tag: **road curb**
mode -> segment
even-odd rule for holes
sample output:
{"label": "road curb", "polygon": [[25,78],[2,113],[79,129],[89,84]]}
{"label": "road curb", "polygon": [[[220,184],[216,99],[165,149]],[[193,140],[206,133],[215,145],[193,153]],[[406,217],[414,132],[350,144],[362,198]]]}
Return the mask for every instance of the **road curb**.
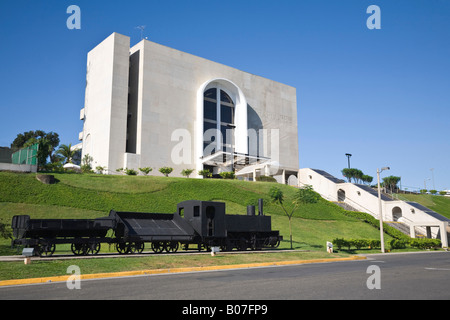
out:
{"label": "road curb", "polygon": [[[346,258],[315,259],[311,260],[299,260],[287,261],[269,262],[216,266],[194,267],[175,268],[155,269],[106,273],[88,274],[80,275],[78,279],[82,280],[99,279],[147,275],[152,275],[169,274],[193,272],[199,272],[220,270],[241,269],[276,266],[295,265],[303,264],[320,263],[345,261],[360,260],[368,259],[363,256],[353,256]],[[76,277],[73,275],[65,275],[63,276],[59,276],[35,278],[26,279],[6,280],[0,281],[0,287],[4,286],[8,286],[32,284],[36,284],[71,281]]]}

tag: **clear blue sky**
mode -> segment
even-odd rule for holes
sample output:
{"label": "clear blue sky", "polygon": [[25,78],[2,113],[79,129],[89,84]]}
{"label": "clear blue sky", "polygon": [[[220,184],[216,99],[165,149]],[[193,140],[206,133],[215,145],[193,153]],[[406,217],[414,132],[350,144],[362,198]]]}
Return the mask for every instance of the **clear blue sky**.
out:
{"label": "clear blue sky", "polygon": [[[131,46],[140,41],[140,32],[135,26],[146,25],[145,34],[150,40],[252,73],[290,85],[297,88],[300,167],[319,168],[341,178],[340,170],[348,165],[345,153],[352,153],[351,165],[376,178],[376,167],[391,166],[391,171],[382,174],[402,176],[402,186],[423,188],[425,179],[431,179],[433,167],[435,189],[450,189],[450,0],[394,1],[390,0],[268,1],[261,0],[193,1],[63,1],[1,1],[0,5],[0,120],[0,146],[9,146],[18,133],[36,129],[58,132],[62,143],[78,143],[78,134],[83,128],[78,114],[84,103],[84,96],[87,52],[113,32],[131,36]],[[67,8],[72,3],[81,8],[81,30],[70,30],[66,28]],[[369,30],[366,25],[368,5],[377,4],[381,10],[381,30]],[[432,188],[433,180],[426,180],[427,187]]]}

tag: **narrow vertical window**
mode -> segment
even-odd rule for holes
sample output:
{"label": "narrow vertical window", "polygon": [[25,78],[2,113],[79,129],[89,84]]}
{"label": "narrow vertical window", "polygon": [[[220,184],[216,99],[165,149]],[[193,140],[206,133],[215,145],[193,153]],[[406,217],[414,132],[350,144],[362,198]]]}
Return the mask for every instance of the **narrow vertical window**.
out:
{"label": "narrow vertical window", "polygon": [[[204,91],[204,117],[203,121],[204,145],[204,156],[209,155],[219,151],[219,148],[225,151],[226,149],[231,147],[232,143],[231,139],[233,134],[235,106],[232,99],[224,90],[220,90],[217,88],[212,88]],[[221,137],[222,141],[218,141]]]}

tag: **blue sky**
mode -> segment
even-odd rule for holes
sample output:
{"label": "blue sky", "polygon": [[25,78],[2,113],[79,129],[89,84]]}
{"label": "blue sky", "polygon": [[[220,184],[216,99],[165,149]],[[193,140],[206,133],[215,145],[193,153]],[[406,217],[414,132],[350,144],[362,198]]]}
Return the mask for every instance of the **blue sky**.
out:
{"label": "blue sky", "polygon": [[[382,175],[402,176],[402,187],[414,188],[433,187],[432,168],[436,190],[450,189],[450,22],[450,0],[389,1],[381,0],[354,0],[266,1],[262,0],[220,1],[77,1],[9,1],[1,0],[0,5],[0,120],[0,146],[9,146],[18,133],[36,129],[58,132],[62,143],[78,143],[78,134],[83,128],[78,114],[84,103],[86,53],[113,32],[131,36],[131,46],[140,41],[139,25],[146,25],[145,35],[152,41],[287,84],[297,88],[300,166],[322,169],[338,177],[347,164],[345,153],[352,153],[351,165],[375,177],[377,167],[390,166],[391,170]],[[66,28],[67,7],[74,4],[81,8],[81,30],[70,30]],[[381,30],[369,30],[366,25],[368,5],[377,4],[381,10]]]}

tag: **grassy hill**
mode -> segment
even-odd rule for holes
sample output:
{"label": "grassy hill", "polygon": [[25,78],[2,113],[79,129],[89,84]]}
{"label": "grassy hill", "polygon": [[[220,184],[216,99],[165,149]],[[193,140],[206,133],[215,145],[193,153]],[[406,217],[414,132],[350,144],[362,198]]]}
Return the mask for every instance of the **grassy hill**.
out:
{"label": "grassy hill", "polygon": [[450,219],[450,197],[442,196],[438,195],[424,194],[397,194],[398,199],[406,201],[413,201],[418,203]]}
{"label": "grassy hill", "polygon": [[[89,174],[55,174],[57,183],[48,186],[38,181],[35,174],[24,174],[5,172],[0,172],[0,220],[9,225],[13,215],[27,214],[34,218],[90,218],[107,216],[110,210],[146,212],[171,213],[175,211],[177,203],[188,199],[225,201],[228,214],[246,214],[246,205],[257,204],[257,198],[263,198],[265,214],[272,216],[272,228],[280,231],[286,240],[281,244],[281,248],[289,248],[288,219],[277,205],[271,203],[268,195],[271,187],[275,185],[282,189],[287,199],[293,198],[296,188],[283,185],[265,182],[248,182],[235,180],[195,179],[148,176],[113,176]],[[293,216],[293,231],[294,247],[300,249],[325,251],[326,241],[331,241],[335,238],[356,238],[375,239],[379,238],[379,231],[368,224],[354,218],[346,216],[343,209],[322,199],[318,203],[301,206]],[[9,240],[0,240],[0,254],[14,254],[9,247]],[[387,235],[386,242],[391,239]]]}

